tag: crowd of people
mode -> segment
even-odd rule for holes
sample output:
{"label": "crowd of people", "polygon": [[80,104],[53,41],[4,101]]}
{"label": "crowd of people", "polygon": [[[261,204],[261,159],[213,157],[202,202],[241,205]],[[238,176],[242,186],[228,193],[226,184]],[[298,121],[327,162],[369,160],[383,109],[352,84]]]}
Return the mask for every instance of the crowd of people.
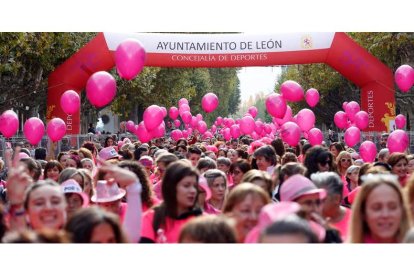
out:
{"label": "crowd of people", "polygon": [[356,151],[339,142],[332,142],[327,146],[311,146],[305,138],[295,147],[290,147],[279,138],[273,140],[266,138],[254,141],[246,135],[226,142],[218,137],[205,139],[195,135],[187,139],[173,140],[167,137],[155,139],[146,144],[125,137],[121,142],[108,135],[103,145],[88,140],[79,148],[60,152],[54,159],[46,160],[46,148],[37,148],[33,151],[16,145],[5,152],[5,160],[0,160],[0,240],[4,243],[301,243],[391,243],[414,242],[414,230],[411,219],[414,209],[414,156],[407,153],[390,153],[382,142],[375,163],[364,162]]}

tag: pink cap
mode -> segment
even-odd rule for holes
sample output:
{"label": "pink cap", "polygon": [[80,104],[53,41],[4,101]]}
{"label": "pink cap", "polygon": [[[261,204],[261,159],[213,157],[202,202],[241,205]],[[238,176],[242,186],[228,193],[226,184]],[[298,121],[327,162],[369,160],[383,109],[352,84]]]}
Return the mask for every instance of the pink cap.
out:
{"label": "pink cap", "polygon": [[98,154],[100,159],[107,160],[114,158],[118,158],[119,156],[117,152],[114,148],[115,147],[105,147],[107,148],[103,148]]}
{"label": "pink cap", "polygon": [[89,198],[87,194],[82,191],[82,189],[76,180],[72,179],[69,179],[60,184],[62,185],[61,186],[63,193],[75,193],[80,195],[82,199],[83,202],[82,207],[87,207],[89,203]]}
{"label": "pink cap", "polygon": [[31,157],[24,152],[19,152],[19,160],[22,159],[26,158],[30,158]]}
{"label": "pink cap", "polygon": [[283,219],[288,216],[292,214],[296,214],[301,208],[299,204],[295,202],[280,202],[278,203],[271,203],[266,205],[261,209],[259,217],[257,226],[254,227],[248,234],[245,239],[245,243],[257,243],[261,232],[268,226],[274,222]]}
{"label": "pink cap", "polygon": [[306,195],[314,194],[318,194],[320,199],[324,199],[327,193],[325,189],[318,189],[314,183],[310,180],[302,175],[298,174],[290,177],[284,182],[282,184],[280,191],[280,195],[281,201],[294,201],[300,197]]}
{"label": "pink cap", "polygon": [[112,185],[108,185],[106,180],[100,180],[97,182],[95,194],[91,197],[91,201],[97,203],[103,203],[115,201],[120,199],[125,196],[126,192],[124,189],[118,187],[117,183],[113,183]]}

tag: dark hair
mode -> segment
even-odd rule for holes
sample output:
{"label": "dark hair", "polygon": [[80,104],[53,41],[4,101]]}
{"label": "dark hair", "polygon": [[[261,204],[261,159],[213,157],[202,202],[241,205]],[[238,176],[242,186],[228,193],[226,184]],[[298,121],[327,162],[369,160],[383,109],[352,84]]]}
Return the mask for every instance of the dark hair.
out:
{"label": "dark hair", "polygon": [[266,160],[266,161],[270,162],[272,166],[276,165],[277,161],[276,158],[276,153],[273,147],[272,147],[268,145],[264,145],[266,146],[262,146],[254,151],[253,157],[256,159],[257,159],[257,157],[263,156]]}
{"label": "dark hair", "polygon": [[306,154],[305,157],[304,161],[304,165],[307,169],[305,176],[309,178],[312,173],[315,173],[319,171],[318,164],[318,163],[325,162],[329,157],[330,163],[329,162],[330,171],[334,170],[334,163],[332,154],[326,149],[320,146],[315,146],[311,148],[310,148]]}
{"label": "dark hair", "polygon": [[394,167],[399,161],[404,160],[408,163],[408,158],[407,160],[406,154],[402,153],[395,152],[391,154],[390,155],[387,162],[391,167]]}
{"label": "dark hair", "polygon": [[238,160],[230,165],[229,173],[230,172],[232,174],[235,168],[239,168],[243,173],[243,174],[247,172],[252,169],[251,166],[246,160],[242,159],[243,160]]}
{"label": "dark hair", "polygon": [[35,149],[35,159],[46,160],[46,149],[42,147],[40,147]]}
{"label": "dark hair", "polygon": [[133,154],[127,149],[123,149],[125,150],[119,150],[118,153],[122,158],[122,160],[132,160],[133,158]]}
{"label": "dark hair", "polygon": [[177,141],[176,145],[178,145],[182,142],[184,142],[184,143],[187,148],[188,144],[188,143],[186,139],[185,138],[181,138]]}
{"label": "dark hair", "polygon": [[201,155],[202,153],[201,149],[195,146],[193,146],[189,148],[188,151],[187,156],[190,156],[192,154],[196,154]]}
{"label": "dark hair", "polygon": [[[188,176],[196,176],[196,182],[198,183],[199,174],[196,168],[192,167],[188,160],[179,160],[172,163],[167,167],[162,182],[165,185],[162,185],[162,190],[163,202],[159,205],[154,208],[155,214],[154,212],[153,228],[156,232],[161,225],[165,225],[166,217],[175,218],[177,217],[177,209],[178,205],[177,200],[177,186],[180,181],[184,178]],[[196,205],[197,199],[196,199],[194,204]]]}
{"label": "dark hair", "polygon": [[297,157],[294,153],[288,152],[286,152],[282,157],[281,164],[283,165],[290,162],[296,162],[298,161]]}
{"label": "dark hair", "polygon": [[85,148],[89,150],[92,154],[97,154],[97,149],[95,145],[92,141],[85,141],[82,145],[81,149],[82,148]]}
{"label": "dark hair", "polygon": [[126,237],[122,229],[118,216],[102,209],[98,207],[94,206],[94,207],[83,208],[75,212],[72,217],[70,217],[66,224],[65,229],[69,234],[73,243],[90,243],[91,241],[93,231],[95,227],[103,223],[109,224],[114,232],[115,238],[116,243],[126,243],[127,241]]}
{"label": "dark hair", "polygon": [[134,160],[138,160],[140,159],[143,152],[148,151],[150,151],[145,147],[140,146],[139,148],[138,146],[137,150],[136,148],[133,154],[134,156]]}
{"label": "dark hair", "polygon": [[339,154],[341,151],[345,151],[345,149],[339,142],[335,142],[333,143],[329,146],[329,150],[331,147],[335,147]]}
{"label": "dark hair", "polygon": [[59,172],[60,173],[63,169],[63,168],[60,163],[56,160],[51,160],[47,162],[44,169],[44,175],[43,173],[44,179],[46,179],[48,178],[47,173],[48,170],[53,168],[56,167],[58,168]]}
{"label": "dark hair", "polygon": [[281,188],[286,177],[290,177],[297,174],[305,175],[307,170],[302,164],[295,162],[289,162],[291,163],[287,163],[282,166],[278,167],[279,171],[279,186],[278,191],[275,196],[275,197],[279,202],[280,200],[280,194]]}
{"label": "dark hair", "polygon": [[109,138],[110,139],[114,141],[115,144],[115,140],[112,136],[108,136],[107,138],[106,136],[104,143],[104,147],[108,147],[109,146],[108,143]]}
{"label": "dark hair", "polygon": [[245,151],[239,148],[235,149],[235,150],[240,158],[243,159],[247,159],[248,157],[248,153]]}
{"label": "dark hair", "polygon": [[29,172],[32,176],[34,182],[35,181],[39,180],[42,170],[41,164],[37,162],[32,158],[23,158],[19,160],[21,161],[20,162],[24,163],[29,171]]}
{"label": "dark hair", "polygon": [[183,145],[178,145],[175,147],[175,151],[178,151],[179,148],[184,149],[187,153],[187,146]]}
{"label": "dark hair", "polygon": [[282,156],[285,154],[285,148],[282,139],[278,138],[271,142],[271,145],[274,149],[277,155]]}
{"label": "dark hair", "polygon": [[122,161],[117,165],[122,168],[126,168],[133,172],[138,178],[142,186],[141,198],[142,202],[146,204],[148,207],[152,207],[154,204],[153,199],[153,195],[152,184],[151,184],[145,168],[140,164],[134,161],[126,160],[128,161]]}
{"label": "dark hair", "polygon": [[292,235],[290,234],[297,235],[301,235],[305,237],[309,243],[317,243],[319,242],[317,237],[312,230],[309,225],[307,221],[294,214],[295,215],[290,215],[283,219],[277,221],[273,223],[264,229],[261,234],[260,239],[261,241],[265,235]]}
{"label": "dark hair", "polygon": [[203,157],[205,158],[200,158],[197,164],[196,168],[201,171],[201,170],[206,168],[209,169],[216,169],[217,167],[216,161],[209,157]]}
{"label": "dark hair", "polygon": [[69,153],[67,152],[62,151],[60,152],[59,153],[57,157],[58,162],[60,162],[61,157],[64,155],[69,155]]}
{"label": "dark hair", "polygon": [[307,143],[303,145],[301,152],[303,156],[305,156],[307,151],[312,147],[312,145],[308,143]]}

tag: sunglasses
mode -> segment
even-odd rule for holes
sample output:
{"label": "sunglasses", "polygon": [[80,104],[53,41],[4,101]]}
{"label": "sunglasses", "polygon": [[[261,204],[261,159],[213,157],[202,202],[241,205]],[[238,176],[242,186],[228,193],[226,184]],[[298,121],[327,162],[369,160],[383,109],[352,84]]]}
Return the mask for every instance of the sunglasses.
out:
{"label": "sunglasses", "polygon": [[350,162],[353,160],[349,159],[341,159],[341,162]]}
{"label": "sunglasses", "polygon": [[327,165],[325,164],[330,164],[331,162],[331,160],[324,160],[317,162],[319,163],[323,166]]}

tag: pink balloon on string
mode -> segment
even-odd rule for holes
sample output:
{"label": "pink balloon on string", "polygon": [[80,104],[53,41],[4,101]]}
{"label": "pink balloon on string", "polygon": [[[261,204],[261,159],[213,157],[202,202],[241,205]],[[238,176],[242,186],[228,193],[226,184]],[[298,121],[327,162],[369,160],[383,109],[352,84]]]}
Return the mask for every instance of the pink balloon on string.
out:
{"label": "pink balloon on string", "polygon": [[14,111],[10,110],[6,110],[1,114],[0,119],[0,132],[7,138],[9,138],[13,136],[17,131],[19,127],[19,122],[17,114]]}
{"label": "pink balloon on string", "polygon": [[49,121],[46,128],[47,134],[52,141],[55,142],[60,140],[65,136],[67,128],[65,122],[60,118],[53,118],[53,119]]}
{"label": "pink balloon on string", "polygon": [[143,116],[143,121],[146,129],[149,131],[153,130],[159,126],[163,121],[163,114],[162,110],[159,106],[155,105],[151,105],[145,109]]}
{"label": "pink balloon on string", "polygon": [[200,133],[203,134],[207,131],[208,128],[206,123],[203,121],[199,121],[197,124],[197,128]]}
{"label": "pink balloon on string", "polygon": [[282,140],[291,146],[296,146],[299,142],[301,135],[301,130],[299,126],[296,123],[292,122],[287,122],[281,126],[281,136]]}
{"label": "pink balloon on string", "polygon": [[183,103],[185,104],[180,105],[179,108],[179,114],[181,115],[185,112],[187,112],[185,111],[191,112],[191,110],[189,106],[190,105]]}
{"label": "pink balloon on string", "polygon": [[240,126],[241,131],[245,134],[251,134],[254,130],[255,126],[255,122],[253,118],[249,116],[246,116],[241,119]]}
{"label": "pink balloon on string", "polygon": [[189,135],[188,130],[183,130],[182,132],[183,138],[187,139]]}
{"label": "pink balloon on string", "polygon": [[317,145],[321,145],[324,139],[323,134],[321,130],[317,128],[313,128],[308,131],[308,139],[311,145],[313,146]]}
{"label": "pink balloon on string", "polygon": [[262,122],[258,120],[258,121],[255,122],[255,132],[260,135],[264,130],[264,126],[263,122]]}
{"label": "pink balloon on string", "polygon": [[179,114],[179,110],[175,107],[174,106],[170,108],[169,111],[169,115],[172,120],[174,120],[178,118]]}
{"label": "pink balloon on string", "polygon": [[282,119],[274,117],[273,120],[273,122],[275,122],[279,125],[283,125],[285,123],[289,121],[291,121],[292,117],[292,110],[290,106],[287,106],[287,108],[285,114]]}
{"label": "pink balloon on string", "polygon": [[165,118],[167,116],[167,112],[166,108],[162,106],[163,107],[160,107],[162,111],[163,118]]}
{"label": "pink balloon on string", "polygon": [[401,65],[396,71],[394,77],[395,77],[395,81],[400,90],[404,93],[409,91],[414,84],[414,69],[409,65]]}
{"label": "pink balloon on string", "polygon": [[360,134],[360,129],[356,127],[350,127],[345,131],[344,138],[346,144],[350,147],[354,147],[356,144],[360,142],[360,138],[361,132]]}
{"label": "pink balloon on string", "polygon": [[314,127],[316,118],[312,110],[308,109],[305,108],[305,109],[300,110],[297,115],[297,123],[301,129],[301,130],[306,132],[312,128]]}
{"label": "pink balloon on string", "polygon": [[146,53],[144,48],[142,44],[138,40],[134,39],[127,39],[120,43],[117,47],[115,53],[115,62],[117,71],[120,77],[127,80],[132,80],[141,72],[144,67],[145,62],[146,58]]}
{"label": "pink balloon on string", "polygon": [[186,98],[182,98],[178,101],[178,104],[179,108],[182,104],[187,104],[188,106],[189,103],[187,99]]}
{"label": "pink balloon on string", "polygon": [[356,127],[357,127],[361,130],[362,130],[366,129],[369,125],[369,116],[367,112],[363,111],[360,111],[356,113],[354,119],[355,117],[355,123]]}
{"label": "pink balloon on string", "polygon": [[347,107],[348,102],[343,102],[342,107],[345,112],[346,109],[346,105]]}
{"label": "pink balloon on string", "polygon": [[127,120],[126,127],[127,131],[131,132],[131,133],[135,131],[135,125],[133,121],[129,120],[128,122]]}
{"label": "pink balloon on string", "polygon": [[178,128],[181,124],[180,120],[176,119],[178,120],[174,120],[174,124],[176,128],[177,127]]}
{"label": "pink balloon on string", "polygon": [[406,117],[404,115],[400,114],[395,117],[395,123],[397,128],[399,129],[403,129],[405,127],[406,123]]}
{"label": "pink balloon on string", "polygon": [[252,107],[249,107],[248,112],[249,113],[251,114],[253,118],[257,118],[256,117],[258,113],[258,109],[254,106],[250,106]]}
{"label": "pink balloon on string", "polygon": [[105,71],[101,71],[93,74],[88,80],[86,86],[86,95],[91,104],[97,107],[103,107],[109,104],[114,98],[116,94],[116,82],[112,75]]}
{"label": "pink balloon on string", "polygon": [[347,117],[346,113],[342,111],[338,111],[334,116],[334,122],[337,127],[341,129],[343,129],[347,128]]}
{"label": "pink balloon on string", "polygon": [[25,122],[23,130],[24,135],[31,145],[37,145],[41,140],[43,136],[45,131],[45,128],[44,124],[39,118],[35,117],[31,117]]}
{"label": "pink balloon on string", "polygon": [[319,93],[316,89],[312,88],[311,88],[307,90],[305,95],[305,99],[307,103],[310,107],[313,107],[317,105],[319,101],[320,97]]}
{"label": "pink balloon on string", "polygon": [[60,99],[60,104],[62,109],[65,113],[70,115],[74,114],[79,111],[80,105],[80,99],[79,95],[76,91],[72,90],[67,90],[67,91],[63,93]]}
{"label": "pink balloon on string", "polygon": [[222,125],[223,121],[223,118],[219,116],[218,118],[217,116],[217,120],[215,121],[217,121],[217,125],[219,126]]}
{"label": "pink balloon on string", "polygon": [[230,130],[229,128],[225,128],[223,131],[223,136],[226,141],[229,141],[231,139],[231,135]]}
{"label": "pink balloon on string", "polygon": [[162,121],[158,126],[151,130],[149,132],[153,138],[160,138],[164,136],[165,134],[165,123]]}
{"label": "pink balloon on string", "polygon": [[389,149],[390,153],[399,152],[404,153],[407,148],[409,144],[409,139],[408,134],[404,131],[399,129],[392,132],[391,132],[387,140],[387,148]]}
{"label": "pink balloon on string", "polygon": [[148,131],[145,126],[143,121],[136,126],[136,130],[135,132],[137,136],[140,141],[140,142],[145,143],[149,142],[152,138],[151,134]]}
{"label": "pink balloon on string", "polygon": [[218,106],[219,105],[219,101],[217,96],[213,93],[212,94],[211,92],[204,95],[201,102],[202,109],[207,113],[213,112]]}
{"label": "pink balloon on string", "polygon": [[290,80],[283,82],[280,88],[280,90],[281,94],[286,101],[297,102],[303,100],[304,96],[304,92],[302,87],[297,82]]}
{"label": "pink balloon on string", "polygon": [[192,116],[190,112],[188,111],[186,111],[182,113],[181,116],[182,120],[185,124],[189,124],[191,122],[192,118]]}
{"label": "pink balloon on string", "polygon": [[280,95],[276,93],[273,93],[268,96],[267,95],[266,101],[265,103],[267,112],[272,116],[278,118],[283,118],[286,112],[287,106],[285,99]]}
{"label": "pink balloon on string", "polygon": [[214,124],[212,127],[211,125],[211,132],[214,133],[216,132],[217,128]]}
{"label": "pink balloon on string", "polygon": [[363,141],[365,142],[361,143],[359,150],[359,153],[364,162],[368,162],[371,163],[375,161],[376,156],[377,152],[376,145],[371,141]]}
{"label": "pink balloon on string", "polygon": [[352,122],[354,122],[356,113],[360,111],[360,107],[358,103],[354,101],[350,101],[346,106],[345,111],[349,120]]}
{"label": "pink balloon on string", "polygon": [[179,139],[183,138],[183,134],[180,130],[176,129],[171,132],[171,137],[174,141],[178,141]]}
{"label": "pink balloon on string", "polygon": [[230,128],[230,132],[232,137],[235,139],[239,138],[241,134],[239,125],[235,124],[236,125],[232,125]]}

